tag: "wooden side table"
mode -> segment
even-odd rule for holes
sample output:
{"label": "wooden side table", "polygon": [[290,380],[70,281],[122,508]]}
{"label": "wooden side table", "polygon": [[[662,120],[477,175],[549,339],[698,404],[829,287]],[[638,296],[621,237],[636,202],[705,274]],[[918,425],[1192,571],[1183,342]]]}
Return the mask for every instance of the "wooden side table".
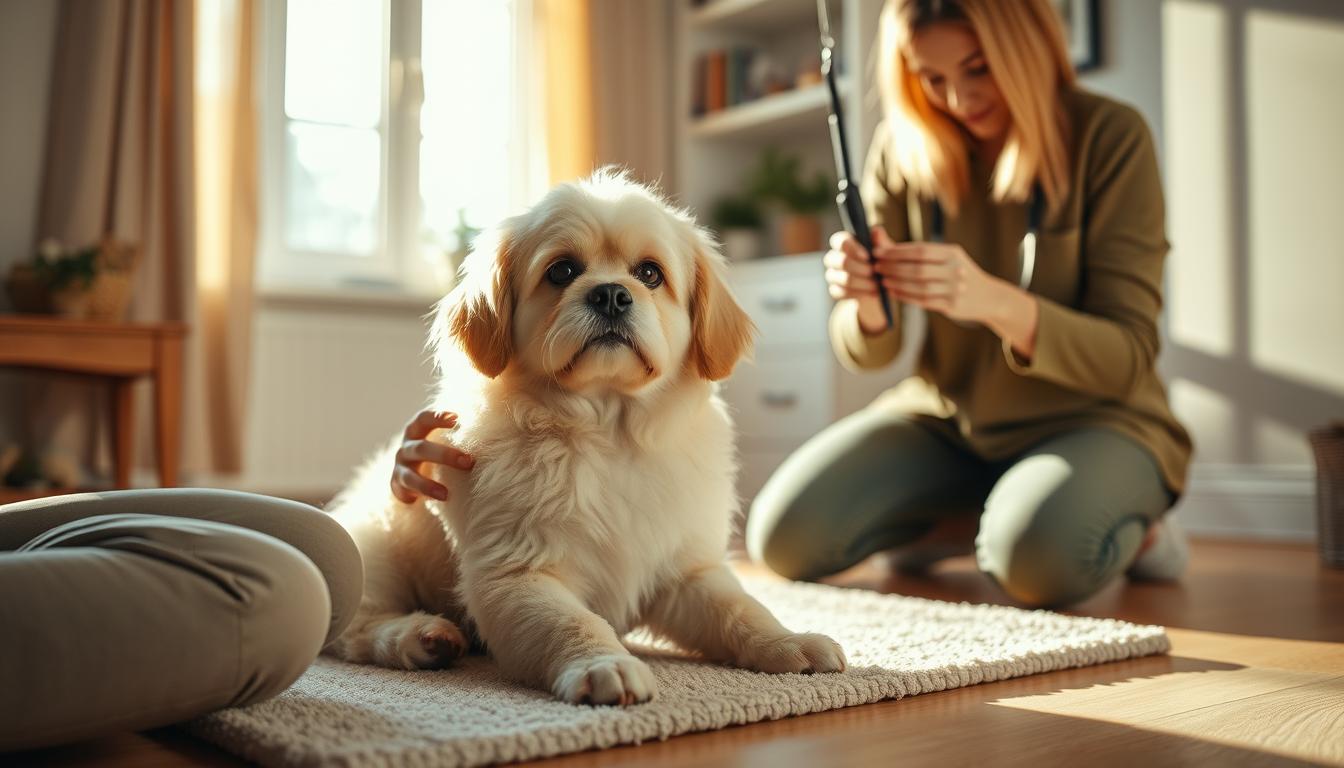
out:
{"label": "wooden side table", "polygon": [[154,383],[154,406],[157,467],[161,486],[176,486],[178,472],[181,412],[182,344],[187,328],[177,323],[131,324],[78,321],[38,315],[0,315],[0,365],[90,375],[112,380],[113,425],[112,435],[116,488],[129,488],[133,445],[133,384],[139,377],[151,377]]}

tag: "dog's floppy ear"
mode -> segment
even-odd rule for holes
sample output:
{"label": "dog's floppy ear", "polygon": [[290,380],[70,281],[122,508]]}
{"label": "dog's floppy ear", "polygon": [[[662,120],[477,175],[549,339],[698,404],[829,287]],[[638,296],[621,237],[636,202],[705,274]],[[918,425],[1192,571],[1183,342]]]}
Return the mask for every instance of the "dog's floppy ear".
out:
{"label": "dog's floppy ear", "polygon": [[690,302],[692,333],[690,358],[703,378],[713,381],[724,379],[730,375],[735,365],[750,349],[755,331],[754,323],[736,301],[724,279],[724,260],[715,242],[703,229],[697,228],[692,243],[695,267],[694,286]]}
{"label": "dog's floppy ear", "polygon": [[481,373],[492,378],[503,372],[513,355],[512,323],[513,313],[511,239],[509,226],[502,226],[478,236],[459,273],[457,287],[439,303],[433,331],[433,343],[439,352],[438,357],[442,364],[447,344],[456,342]]}

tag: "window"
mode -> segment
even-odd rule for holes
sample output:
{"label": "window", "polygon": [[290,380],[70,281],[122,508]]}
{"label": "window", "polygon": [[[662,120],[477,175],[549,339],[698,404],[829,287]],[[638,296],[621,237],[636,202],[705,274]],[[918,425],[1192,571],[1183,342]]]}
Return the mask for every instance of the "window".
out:
{"label": "window", "polygon": [[345,289],[368,287],[432,294],[446,289],[451,270],[448,255],[461,247],[466,227],[488,227],[528,200],[545,163],[526,123],[531,99],[526,45],[516,44],[528,34],[529,0],[285,0],[267,3],[263,125],[263,238],[258,274],[264,288]]}

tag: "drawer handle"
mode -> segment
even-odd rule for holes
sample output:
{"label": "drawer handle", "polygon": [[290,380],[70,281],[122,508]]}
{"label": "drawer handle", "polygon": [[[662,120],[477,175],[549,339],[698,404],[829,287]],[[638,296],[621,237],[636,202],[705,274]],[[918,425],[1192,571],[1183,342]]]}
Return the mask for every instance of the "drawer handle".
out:
{"label": "drawer handle", "polygon": [[798,303],[796,297],[790,296],[767,296],[762,299],[762,304],[765,310],[774,313],[785,313],[792,312],[797,309]]}
{"label": "drawer handle", "polygon": [[795,392],[765,391],[761,393],[761,400],[764,405],[771,408],[792,408],[797,404],[798,398]]}

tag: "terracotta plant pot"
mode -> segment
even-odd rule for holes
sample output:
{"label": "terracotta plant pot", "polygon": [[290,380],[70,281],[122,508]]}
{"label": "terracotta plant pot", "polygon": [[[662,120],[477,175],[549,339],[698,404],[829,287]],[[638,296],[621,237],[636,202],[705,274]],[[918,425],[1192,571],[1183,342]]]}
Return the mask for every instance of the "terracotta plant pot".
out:
{"label": "terracotta plant pot", "polygon": [[794,254],[813,253],[821,250],[822,243],[821,222],[816,215],[789,214],[780,219],[779,240],[780,252],[785,255]]}

